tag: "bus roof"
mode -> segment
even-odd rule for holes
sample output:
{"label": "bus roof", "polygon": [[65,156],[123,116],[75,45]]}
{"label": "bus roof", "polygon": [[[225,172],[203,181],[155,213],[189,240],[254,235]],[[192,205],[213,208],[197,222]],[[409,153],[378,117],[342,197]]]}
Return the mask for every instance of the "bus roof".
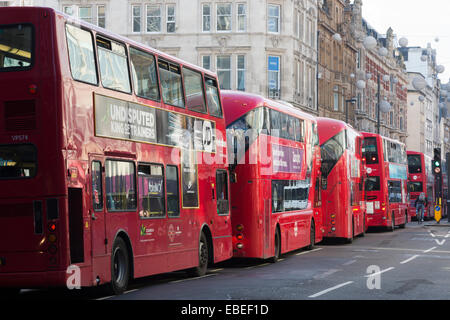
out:
{"label": "bus roof", "polygon": [[119,35],[95,25],[73,17],[60,11],[54,9],[49,7],[8,7],[0,8],[0,12],[3,11],[12,11],[11,15],[18,11],[30,12],[30,14],[35,14],[38,12],[47,12],[53,15],[58,15],[63,17],[67,21],[80,26],[93,30],[97,33],[117,41],[129,44],[129,45],[145,51],[147,51],[169,60],[187,67],[201,71],[206,74],[216,78],[216,73],[193,64],[178,58],[165,53],[141,43],[135,41],[129,38]]}
{"label": "bus roof", "polygon": [[328,118],[318,117],[317,119],[319,138],[319,142],[321,146],[330,139],[337,135],[337,134],[345,129],[354,131],[358,136],[363,136],[359,132],[355,130],[352,126],[340,120]]}
{"label": "bus roof", "polygon": [[395,143],[405,146],[406,146],[405,144],[399,141],[388,137],[382,136],[380,134],[365,132],[361,132],[361,134],[365,137],[378,137],[385,140]]}
{"label": "bus roof", "polygon": [[253,109],[264,106],[269,107],[272,109],[289,114],[295,117],[316,122],[315,117],[305,112],[304,112],[288,103],[284,102],[278,102],[259,95],[240,91],[222,90],[221,93],[226,122],[227,126],[232,123]]}

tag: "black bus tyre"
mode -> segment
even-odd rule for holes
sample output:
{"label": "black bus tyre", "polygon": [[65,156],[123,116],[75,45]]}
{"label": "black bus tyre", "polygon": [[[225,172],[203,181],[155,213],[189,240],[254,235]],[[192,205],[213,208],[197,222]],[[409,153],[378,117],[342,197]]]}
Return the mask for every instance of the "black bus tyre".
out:
{"label": "black bus tyre", "polygon": [[127,288],[130,276],[130,264],[128,250],[126,244],[122,238],[118,237],[114,242],[111,257],[111,290],[113,294],[118,295],[122,294]]}
{"label": "black bus tyre", "polygon": [[199,264],[198,266],[188,270],[188,274],[191,276],[196,277],[200,277],[206,275],[207,270],[208,266],[209,257],[208,246],[208,242],[206,237],[204,233],[202,232],[200,237],[199,246]]}
{"label": "black bus tyre", "polygon": [[277,228],[275,233],[274,240],[274,256],[268,260],[272,263],[276,263],[278,260],[281,254],[281,238],[279,229]]}
{"label": "black bus tyre", "polygon": [[354,239],[355,234],[354,229],[354,219],[352,219],[352,235],[351,237],[346,239],[346,243],[348,244],[352,244]]}
{"label": "black bus tyre", "polygon": [[366,216],[364,213],[363,222],[363,229],[361,235],[360,233],[360,237],[365,237],[366,233]]}
{"label": "black bus tyre", "polygon": [[401,225],[400,226],[401,229],[405,229],[408,222],[408,215],[406,210],[405,219],[405,223]]}
{"label": "black bus tyre", "polygon": [[315,247],[315,226],[314,221],[311,221],[310,234],[310,244],[307,248],[308,251],[310,251],[314,249]]}
{"label": "black bus tyre", "polygon": [[394,232],[395,228],[395,215],[393,211],[392,214],[391,221],[391,226],[389,227],[389,231]]}

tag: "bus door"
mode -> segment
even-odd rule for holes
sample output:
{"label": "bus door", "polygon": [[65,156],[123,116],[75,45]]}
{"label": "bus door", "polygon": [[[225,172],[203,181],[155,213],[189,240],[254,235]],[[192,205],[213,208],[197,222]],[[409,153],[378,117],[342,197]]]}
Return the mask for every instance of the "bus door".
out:
{"label": "bus door", "polygon": [[97,257],[105,256],[107,252],[106,233],[105,224],[106,226],[105,217],[105,206],[103,193],[104,189],[103,183],[104,183],[103,173],[104,175],[103,164],[101,158],[97,156],[89,155],[90,171],[90,198],[89,215],[91,219],[90,227],[91,229],[91,245],[92,259],[99,258]]}
{"label": "bus door", "polygon": [[212,190],[211,194],[216,211],[211,220],[211,225],[214,241],[214,255],[215,259],[223,259],[224,257],[229,258],[231,253],[232,240],[231,236],[232,232],[231,228],[230,213],[229,188],[229,182],[228,171],[224,170],[216,170],[215,183],[211,184]]}

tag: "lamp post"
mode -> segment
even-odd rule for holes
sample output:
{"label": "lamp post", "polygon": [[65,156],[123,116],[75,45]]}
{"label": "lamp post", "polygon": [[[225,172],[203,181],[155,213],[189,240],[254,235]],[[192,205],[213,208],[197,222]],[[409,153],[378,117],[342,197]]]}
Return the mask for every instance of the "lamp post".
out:
{"label": "lamp post", "polygon": [[380,78],[380,74],[378,71],[377,76],[377,134],[380,134],[380,126],[381,122],[380,118],[381,118],[380,112],[381,108],[380,109],[381,103],[381,90],[380,85],[381,87]]}

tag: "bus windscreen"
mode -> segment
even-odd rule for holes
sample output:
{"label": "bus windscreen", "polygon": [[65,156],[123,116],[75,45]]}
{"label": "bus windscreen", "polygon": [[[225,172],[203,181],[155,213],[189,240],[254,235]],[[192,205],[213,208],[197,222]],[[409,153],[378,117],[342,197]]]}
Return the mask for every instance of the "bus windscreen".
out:
{"label": "bus windscreen", "polygon": [[33,35],[33,31],[32,26],[20,24],[16,25],[0,26],[0,71],[15,71],[29,69],[32,63]]}

